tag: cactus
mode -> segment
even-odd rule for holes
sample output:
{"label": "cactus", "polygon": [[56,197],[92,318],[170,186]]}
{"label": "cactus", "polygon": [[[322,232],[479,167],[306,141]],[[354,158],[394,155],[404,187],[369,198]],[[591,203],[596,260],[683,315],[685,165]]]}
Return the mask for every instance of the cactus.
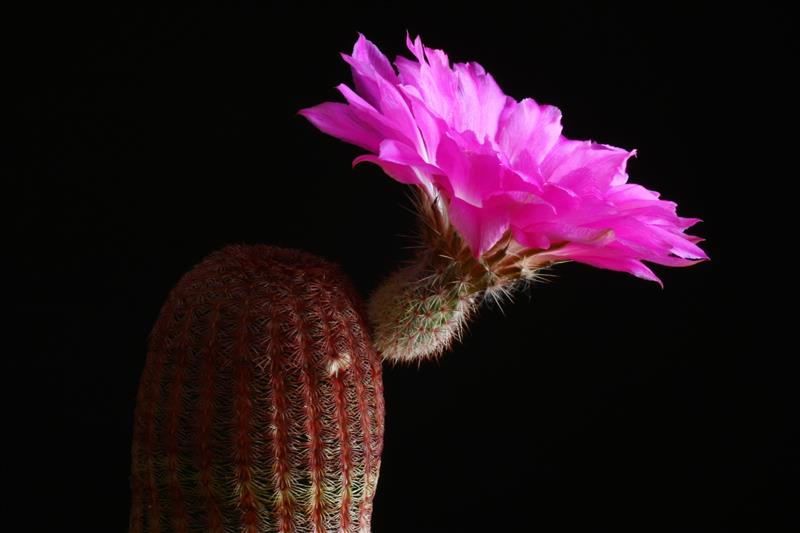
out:
{"label": "cactus", "polygon": [[210,255],[182,278],[170,294],[149,337],[148,354],[137,397],[132,455],[132,504],[129,533],[247,532],[369,532],[373,498],[379,473],[384,414],[380,360],[373,349],[356,294],[338,268],[307,253],[265,246],[229,246]]}

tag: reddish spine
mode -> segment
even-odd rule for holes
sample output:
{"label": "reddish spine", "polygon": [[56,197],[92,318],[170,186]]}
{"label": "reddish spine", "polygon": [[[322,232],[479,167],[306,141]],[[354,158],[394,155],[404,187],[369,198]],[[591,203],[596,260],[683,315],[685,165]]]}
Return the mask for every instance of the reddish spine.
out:
{"label": "reddish spine", "polygon": [[311,492],[309,501],[313,531],[318,532],[324,532],[324,507],[322,477],[325,462],[318,409],[319,399],[316,371],[313,359],[310,355],[312,348],[310,336],[306,330],[307,326],[303,319],[302,295],[295,295],[291,308],[291,319],[296,331],[297,351],[301,356],[303,368],[302,381],[303,397],[306,417],[305,422],[309,445],[308,454],[308,467],[310,474]]}
{"label": "reddish spine", "polygon": [[292,519],[293,509],[291,491],[291,474],[289,442],[290,436],[288,416],[289,412],[289,400],[282,370],[287,366],[287,355],[285,351],[287,340],[281,329],[279,321],[273,320],[271,330],[270,358],[271,364],[270,380],[271,390],[274,407],[272,411],[272,442],[274,499],[276,507],[278,530],[284,533],[289,533],[293,531],[293,523]]}
{"label": "reddish spine", "polygon": [[235,472],[242,525],[244,533],[258,533],[258,503],[253,484],[253,429],[252,425],[253,411],[251,383],[253,378],[251,368],[249,330],[250,325],[251,303],[249,297],[253,290],[253,285],[249,285],[235,341],[234,355],[235,378],[234,405],[236,421],[235,444]]}
{"label": "reddish spine", "polygon": [[216,304],[213,309],[209,325],[208,339],[204,347],[199,378],[200,384],[197,418],[198,422],[198,431],[196,443],[198,454],[199,470],[200,496],[203,501],[203,507],[207,520],[207,533],[222,533],[222,521],[213,486],[213,425],[215,409],[213,398],[215,393],[214,384],[214,360],[220,316],[220,304]]}
{"label": "reddish spine", "polygon": [[306,253],[263,246],[230,246],[211,255],[181,279],[163,308],[149,340],[149,351],[137,399],[133,442],[131,533],[202,531],[216,533],[231,530],[247,532],[369,532],[373,497],[378,477],[383,435],[383,404],[380,360],[372,348],[357,296],[338,268]]}
{"label": "reddish spine", "polygon": [[[365,370],[360,363],[353,365],[355,376],[354,382],[356,390],[358,425],[362,438],[363,459],[364,465],[363,474],[366,479],[371,470],[372,445],[370,435],[369,411],[365,397],[364,383],[365,379]],[[331,304],[334,310],[333,322],[337,324],[337,330],[342,332],[342,340],[347,353],[354,353],[363,348],[363,344],[358,344],[351,329],[347,325],[353,317],[347,317],[347,308],[342,300],[341,296],[332,291],[334,298]],[[359,526],[362,530],[367,527],[371,509],[366,504],[359,507],[358,520]],[[365,489],[369,486],[368,480],[364,479],[363,485]]]}
{"label": "reddish spine", "polygon": [[174,361],[174,373],[169,384],[168,399],[166,407],[166,428],[167,480],[172,511],[172,525],[175,533],[187,533],[188,527],[188,518],[185,499],[180,484],[179,476],[180,448],[180,432],[181,414],[185,394],[184,385],[187,371],[186,364],[186,354],[190,346],[189,333],[194,312],[194,308],[189,305],[176,343],[169,351],[171,357]]}

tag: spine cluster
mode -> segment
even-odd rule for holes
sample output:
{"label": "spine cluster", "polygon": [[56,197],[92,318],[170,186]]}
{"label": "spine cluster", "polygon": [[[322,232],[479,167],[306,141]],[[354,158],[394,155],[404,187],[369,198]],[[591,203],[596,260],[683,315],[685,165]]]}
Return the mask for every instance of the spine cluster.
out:
{"label": "spine cluster", "polygon": [[246,532],[369,532],[373,498],[378,478],[383,437],[384,412],[380,360],[376,355],[354,291],[338,268],[306,253],[264,246],[230,246],[209,256],[180,280],[164,305],[149,340],[149,350],[137,398],[132,455],[132,505],[129,533]]}
{"label": "spine cluster", "polygon": [[537,260],[539,250],[523,248],[513,240],[509,231],[494,247],[479,258],[474,257],[469,247],[449,220],[441,198],[433,198],[421,189],[415,199],[415,206],[419,219],[419,252],[410,263],[388,277],[370,297],[368,315],[373,328],[375,347],[384,359],[396,362],[418,362],[424,359],[439,356],[459,338],[470,317],[486,297],[501,300],[510,296],[517,284],[539,278],[543,269],[551,264]]}

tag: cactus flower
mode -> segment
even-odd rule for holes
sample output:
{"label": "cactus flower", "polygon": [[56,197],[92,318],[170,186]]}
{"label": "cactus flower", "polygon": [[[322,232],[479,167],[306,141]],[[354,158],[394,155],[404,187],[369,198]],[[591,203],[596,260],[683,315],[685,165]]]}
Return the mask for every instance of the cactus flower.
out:
{"label": "cactus flower", "polygon": [[678,217],[675,203],[659,199],[659,194],[627,181],[626,162],[636,152],[594,142],[567,139],[562,133],[560,109],[528,99],[517,101],[503,92],[490,74],[477,63],[450,63],[447,55],[407,36],[407,45],[414,59],[398,57],[394,67],[373,43],[360,35],[351,55],[342,55],[353,71],[354,90],[344,84],[337,86],[347,103],[326,102],[299,112],[322,131],[368,151],[353,162],[378,164],[391,178],[417,187],[424,249],[415,263],[390,277],[374,294],[370,306],[377,346],[387,358],[407,360],[440,353],[459,332],[463,322],[483,295],[506,292],[515,280],[533,279],[540,269],[566,260],[623,272],[661,283],[643,261],[668,266],[687,266],[708,258],[696,244],[702,240],[684,232],[699,219]]}

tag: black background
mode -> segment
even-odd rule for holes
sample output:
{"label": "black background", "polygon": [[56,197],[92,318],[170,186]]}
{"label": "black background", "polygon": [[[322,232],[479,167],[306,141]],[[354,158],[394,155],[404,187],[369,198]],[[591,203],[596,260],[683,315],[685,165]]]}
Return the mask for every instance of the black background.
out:
{"label": "black background", "polygon": [[1,150],[6,255],[5,297],[11,311],[4,364],[3,480],[13,497],[3,498],[4,516],[19,516],[26,530],[125,531],[129,502],[128,477],[132,416],[147,334],[167,293],[181,275],[208,254],[228,243],[265,243],[305,249],[342,264],[365,296],[409,251],[404,248],[413,229],[405,188],[367,165],[350,170],[358,149],[325,136],[296,114],[297,109],[340,97],[333,88],[351,77],[338,52],[350,50],[360,30],[391,58],[405,52],[405,30],[460,61],[478,61],[517,99],[530,96],[563,109],[566,135],[640,150],[629,166],[631,179],[678,202],[681,214],[705,219],[693,232],[704,237],[711,262],[687,269],[655,268],[667,288],[626,275],[577,265],[558,266],[550,283],[538,284],[509,306],[483,308],[463,341],[442,359],[413,368],[385,367],[387,422],[383,465],[374,514],[374,532],[559,531],[781,531],[798,529],[794,386],[787,349],[770,330],[768,281],[781,275],[763,264],[778,262],[780,255],[764,238],[782,223],[760,195],[784,196],[781,186],[768,185],[777,134],[766,121],[782,116],[781,85],[771,74],[793,69],[785,56],[792,22],[786,12],[724,6],[619,6],[530,3],[317,5],[290,2],[220,7],[35,7],[27,13],[3,18],[5,83],[14,95],[4,99]]}

